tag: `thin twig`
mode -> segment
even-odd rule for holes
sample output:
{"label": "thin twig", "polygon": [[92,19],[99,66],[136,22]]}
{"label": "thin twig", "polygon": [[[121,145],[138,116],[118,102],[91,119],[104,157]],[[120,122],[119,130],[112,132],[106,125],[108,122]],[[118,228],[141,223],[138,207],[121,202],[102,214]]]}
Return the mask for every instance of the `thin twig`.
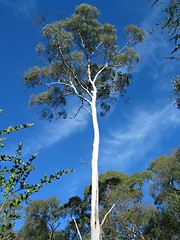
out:
{"label": "thin twig", "polygon": [[83,109],[83,103],[78,109],[74,116],[69,118],[71,119],[76,118],[76,117],[79,113],[81,109],[82,107]]}
{"label": "thin twig", "polygon": [[66,86],[71,88],[73,87],[69,84],[64,82],[62,82],[60,80],[53,82],[44,84],[47,86],[59,84],[60,85]]}
{"label": "thin twig", "polygon": [[85,101],[86,102],[90,105],[90,102],[86,97],[79,93],[77,89],[72,81],[69,81],[71,86],[75,93],[80,99]]}
{"label": "thin twig", "polygon": [[113,204],[113,205],[110,209],[105,215],[101,223],[101,228],[104,223],[107,217],[111,212],[115,206],[115,204]]}
{"label": "thin twig", "polygon": [[72,217],[73,221],[74,221],[77,232],[79,236],[80,240],[82,240],[82,237],[80,232],[76,221],[74,217]]}
{"label": "thin twig", "polygon": [[88,162],[80,159],[81,162],[85,164],[90,164],[91,166],[91,162]]}
{"label": "thin twig", "polygon": [[116,53],[117,54],[122,53],[124,50],[125,49],[129,46],[130,42],[130,40],[128,40],[127,44]]}
{"label": "thin twig", "polygon": [[92,115],[92,112],[87,108],[83,105],[83,107],[86,111]]}
{"label": "thin twig", "polygon": [[100,42],[96,47],[94,51],[92,53],[90,57],[91,59],[94,55],[95,56],[101,52],[102,50],[102,49],[98,51],[99,52],[95,54],[95,52],[102,44],[102,42]]}

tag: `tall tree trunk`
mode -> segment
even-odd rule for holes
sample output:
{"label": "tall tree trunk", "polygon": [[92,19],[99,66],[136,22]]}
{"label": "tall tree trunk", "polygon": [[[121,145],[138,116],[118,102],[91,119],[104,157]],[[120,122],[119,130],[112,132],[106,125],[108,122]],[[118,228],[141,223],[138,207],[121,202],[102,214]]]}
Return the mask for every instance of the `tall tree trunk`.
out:
{"label": "tall tree trunk", "polygon": [[99,195],[98,176],[98,163],[99,147],[100,139],[98,122],[97,115],[96,102],[97,94],[97,90],[95,86],[94,87],[94,88],[92,100],[91,104],[92,112],[92,121],[94,133],[94,138],[92,154],[92,163],[91,161],[92,167],[92,180],[91,199],[91,240],[99,240],[100,238],[100,231],[99,212]]}

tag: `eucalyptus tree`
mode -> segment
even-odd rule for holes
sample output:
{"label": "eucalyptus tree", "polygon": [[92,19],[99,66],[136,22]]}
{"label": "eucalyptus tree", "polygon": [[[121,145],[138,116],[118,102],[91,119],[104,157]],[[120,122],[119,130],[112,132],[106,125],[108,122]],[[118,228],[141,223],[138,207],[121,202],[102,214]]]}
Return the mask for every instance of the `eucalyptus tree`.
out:
{"label": "eucalyptus tree", "polygon": [[[145,171],[140,173],[136,173],[129,176],[123,173],[110,170],[103,174],[100,174],[99,179],[100,201],[100,214],[101,224],[104,223],[102,231],[103,239],[150,239],[143,233],[148,223],[151,214],[153,213],[154,209],[146,206],[142,204],[142,200],[144,196],[143,188],[145,183],[151,179],[151,173]],[[91,199],[90,185],[86,187],[84,194],[86,202],[89,203],[90,197]],[[108,209],[112,209],[111,213],[107,216]]]}
{"label": "eucalyptus tree", "polygon": [[155,201],[154,202],[160,212],[157,216],[156,225],[155,229],[159,228],[156,232],[157,239],[172,239],[180,235],[179,227],[180,209],[180,152],[180,148],[178,148],[168,156],[165,155],[158,158],[150,164],[148,168],[153,174],[152,182],[150,187],[151,191],[151,194]]}
{"label": "eucalyptus tree", "polygon": [[62,214],[67,223],[66,228],[65,226],[64,234],[66,238],[67,239],[71,240],[72,239],[77,239],[79,238],[78,233],[76,228],[76,224],[78,225],[79,232],[80,232],[84,239],[88,239],[89,234],[90,222],[90,206],[89,202],[85,201],[85,199],[81,199],[81,198],[77,196],[72,196],[68,201],[68,202],[61,206]]}
{"label": "eucalyptus tree", "polygon": [[27,70],[24,74],[24,81],[26,85],[34,87],[41,86],[42,92],[31,96],[30,100],[30,104],[35,104],[43,106],[41,117],[51,120],[55,117],[61,117],[66,118],[68,113],[66,107],[69,100],[75,97],[80,100],[75,117],[83,108],[91,115],[94,135],[91,166],[92,166],[92,178],[91,219],[91,240],[99,239],[101,234],[98,206],[99,202],[98,177],[98,159],[100,138],[97,114],[103,115],[110,110],[111,100],[115,100],[119,95],[119,93],[123,94],[130,83],[130,75],[128,71],[132,69],[134,62],[139,62],[139,58],[132,46],[142,41],[144,36],[143,30],[131,24],[125,28],[127,39],[120,49],[118,45],[117,38],[117,33],[115,27],[109,24],[101,24],[98,20],[99,12],[96,7],[86,4],[80,4],[71,17],[47,25],[42,29],[42,33],[45,39],[44,44],[38,44],[36,49],[43,62],[43,66],[36,66]]}
{"label": "eucalyptus tree", "polygon": [[60,234],[59,228],[60,224],[61,210],[60,205],[60,201],[54,197],[52,197],[46,200],[37,200],[31,201],[25,209],[26,210],[25,217],[25,221],[24,225],[20,231],[17,236],[17,239],[30,239],[28,240],[35,239],[42,240],[47,239],[51,240],[55,239],[57,234]]}

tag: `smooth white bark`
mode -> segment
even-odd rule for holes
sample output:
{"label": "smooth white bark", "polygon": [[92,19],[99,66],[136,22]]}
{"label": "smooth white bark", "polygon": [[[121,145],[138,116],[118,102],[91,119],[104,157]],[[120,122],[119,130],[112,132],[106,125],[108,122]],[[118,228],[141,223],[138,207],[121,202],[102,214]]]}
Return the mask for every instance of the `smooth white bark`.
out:
{"label": "smooth white bark", "polygon": [[98,163],[99,149],[100,139],[98,121],[97,117],[96,100],[97,94],[97,90],[95,86],[92,87],[94,87],[93,91],[93,95],[91,104],[92,114],[92,121],[94,133],[94,138],[92,156],[92,180],[91,199],[91,240],[98,240],[100,239],[100,235],[101,229],[100,231],[99,214],[99,195],[98,176]]}

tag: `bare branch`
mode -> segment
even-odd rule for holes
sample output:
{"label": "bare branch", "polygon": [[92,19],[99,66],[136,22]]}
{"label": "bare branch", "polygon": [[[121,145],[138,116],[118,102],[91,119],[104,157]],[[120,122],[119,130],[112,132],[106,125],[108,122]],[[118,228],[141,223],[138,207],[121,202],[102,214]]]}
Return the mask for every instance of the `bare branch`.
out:
{"label": "bare branch", "polygon": [[126,229],[135,235],[140,237],[144,240],[145,240],[144,236],[142,234],[138,233],[137,233],[133,230],[132,230],[128,227],[125,225],[124,225]]}
{"label": "bare branch", "polygon": [[83,103],[78,109],[76,113],[73,117],[70,117],[70,119],[76,118],[76,117],[79,113],[81,109],[82,107],[83,109]]}
{"label": "bare branch", "polygon": [[0,212],[3,210],[5,203],[2,203],[0,207]]}
{"label": "bare branch", "polygon": [[130,39],[129,39],[124,47],[119,50],[116,54],[122,53],[129,45],[130,43]]}
{"label": "bare branch", "polygon": [[90,59],[88,59],[88,63],[87,68],[88,79],[91,84],[93,84],[93,82],[91,78],[91,70],[90,63]]}
{"label": "bare branch", "polygon": [[[59,46],[59,51],[61,55],[62,59],[61,60],[58,56],[54,55],[51,51],[49,54],[53,57],[54,57],[59,61],[63,61],[64,66],[70,71],[73,77],[77,83],[89,96],[89,97],[93,98],[92,97],[90,93],[87,88],[83,86],[80,82],[72,69],[66,62],[64,58],[62,50],[61,50]],[[71,85],[68,86],[72,87]],[[62,82],[61,84],[63,84]],[[60,82],[59,83],[60,85]]]}
{"label": "bare branch", "polygon": [[80,159],[81,162],[85,164],[90,164],[91,166],[91,162],[83,161],[85,160]]}
{"label": "bare branch", "polygon": [[73,221],[74,221],[77,232],[79,236],[80,240],[82,240],[82,237],[80,232],[76,221],[74,217],[72,217]]}
{"label": "bare branch", "polygon": [[127,48],[129,44],[127,43],[124,47],[119,50],[116,54],[120,54],[121,53]]}
{"label": "bare branch", "polygon": [[72,81],[70,81],[70,84],[72,88],[73,88],[75,93],[80,99],[85,101],[86,102],[90,105],[90,101],[85,97],[83,95],[79,93],[78,93],[77,89],[74,85]]}
{"label": "bare branch", "polygon": [[44,84],[47,86],[59,84],[60,85],[67,86],[72,88],[72,86],[70,84],[62,82],[59,80],[55,82],[48,83]]}
{"label": "bare branch", "polygon": [[81,35],[79,31],[78,34],[80,38],[83,49],[85,50],[85,45]]}
{"label": "bare branch", "polygon": [[86,87],[84,87],[78,79],[71,67],[67,64],[64,58],[63,52],[62,51],[60,47],[59,46],[59,50],[62,58],[63,63],[67,69],[71,72],[74,78],[79,85],[89,96],[90,97],[92,98],[92,96]]}
{"label": "bare branch", "polygon": [[90,57],[91,58],[94,56],[98,55],[102,50],[102,49],[98,51],[99,52],[95,54],[95,52],[102,44],[102,42],[100,42],[96,47],[94,51],[94,53],[93,51]]}
{"label": "bare branch", "polygon": [[115,206],[115,204],[113,204],[113,205],[110,209],[105,215],[102,221],[100,226],[102,227],[107,217],[111,212]]}
{"label": "bare branch", "polygon": [[144,240],[145,240],[144,236],[139,232],[139,229],[135,223],[133,219],[129,219],[134,223],[134,227],[137,229],[138,233],[137,233],[134,231],[133,231],[135,235],[139,236]]}
{"label": "bare branch", "polygon": [[97,73],[94,78],[93,82],[95,83],[96,82],[97,78],[104,69],[108,67],[108,63],[106,63]]}
{"label": "bare branch", "polygon": [[[62,51],[60,45],[59,47],[59,51],[61,55],[63,63],[67,69],[71,72],[73,76],[76,81],[85,92],[86,90],[86,92],[89,96],[90,97],[92,98],[92,96],[90,92],[89,93],[88,89],[83,86],[80,82],[72,69],[66,62],[64,58],[64,55]],[[79,34],[82,44],[82,45],[85,50],[85,46],[82,38],[80,32],[77,33]],[[59,58],[51,52],[49,53],[58,60],[61,61],[61,59]],[[59,33],[59,30],[55,28],[53,28],[53,29]]]}
{"label": "bare branch", "polygon": [[87,108],[83,105],[83,107],[86,111],[92,115],[92,112]]}

